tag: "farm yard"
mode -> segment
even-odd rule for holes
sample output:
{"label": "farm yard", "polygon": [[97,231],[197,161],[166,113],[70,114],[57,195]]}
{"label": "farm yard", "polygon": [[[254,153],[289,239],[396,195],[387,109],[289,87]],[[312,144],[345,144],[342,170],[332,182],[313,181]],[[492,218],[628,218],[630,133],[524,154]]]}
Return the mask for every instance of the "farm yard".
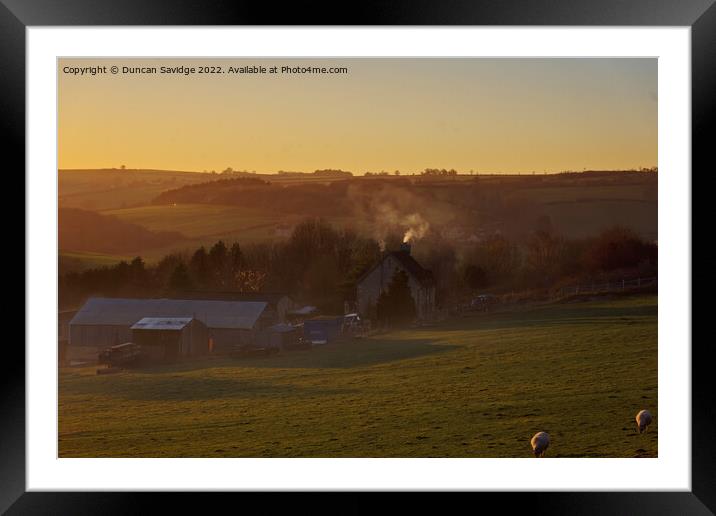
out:
{"label": "farm yard", "polygon": [[[553,441],[545,457],[657,457],[658,427],[657,364],[657,298],[654,294],[538,306],[509,312],[474,315],[428,327],[405,329],[267,357],[246,359],[204,359],[98,376],[95,368],[61,368],[59,378],[59,457],[532,457],[529,439],[536,431],[549,431]],[[641,408],[649,408],[655,420],[646,434],[638,435],[633,417]]]}

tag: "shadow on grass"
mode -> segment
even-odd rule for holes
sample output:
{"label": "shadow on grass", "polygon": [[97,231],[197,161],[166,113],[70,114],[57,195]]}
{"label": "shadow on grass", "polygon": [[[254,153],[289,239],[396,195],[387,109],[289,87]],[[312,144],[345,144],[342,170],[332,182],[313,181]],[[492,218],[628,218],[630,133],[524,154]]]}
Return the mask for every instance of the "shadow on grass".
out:
{"label": "shadow on grass", "polygon": [[[277,356],[258,358],[205,360],[181,363],[136,370],[121,374],[101,377],[91,376],[79,377],[60,386],[64,395],[109,395],[113,397],[135,400],[188,401],[197,400],[275,397],[306,398],[353,394],[356,390],[299,386],[252,379],[231,378],[225,370],[231,368],[266,368],[279,369],[300,368],[311,369],[364,367],[449,351],[458,347],[449,345],[437,345],[428,340],[411,340],[385,341],[370,339],[357,339],[350,341],[320,346],[307,351],[286,352]],[[205,370],[208,374],[194,375],[180,373]]]}
{"label": "shadow on grass", "polygon": [[288,369],[294,368],[309,369],[346,369],[358,367],[366,367],[450,351],[460,346],[437,344],[431,339],[380,340],[380,338],[366,338],[364,339],[353,339],[314,347],[310,350],[292,351],[283,351],[279,354],[265,357],[237,358],[224,357],[220,358],[200,359],[172,364],[145,367],[134,371],[143,375],[177,373],[216,368],[255,368]]}
{"label": "shadow on grass", "polygon": [[285,368],[335,368],[340,369],[371,366],[447,352],[460,346],[437,344],[431,339],[380,340],[380,337],[372,338],[356,339],[315,347],[310,350],[298,352],[287,352],[273,358],[262,360],[244,360],[247,366],[254,367]]}
{"label": "shadow on grass", "polygon": [[659,309],[655,304],[643,306],[609,306],[587,307],[576,305],[559,305],[542,308],[534,308],[523,311],[494,313],[465,318],[445,325],[441,327],[436,326],[422,328],[416,331],[434,332],[439,329],[454,330],[474,329],[479,330],[492,330],[533,327],[549,327],[569,325],[606,325],[633,324],[641,322],[648,318],[656,318]]}
{"label": "shadow on grass", "polygon": [[298,398],[313,398],[323,396],[350,395],[356,391],[349,389],[341,389],[300,386],[247,379],[229,378],[206,376],[190,376],[134,374],[130,375],[119,375],[107,378],[86,377],[82,380],[62,387],[63,395],[107,395],[113,398],[137,401],[192,401],[225,399]]}

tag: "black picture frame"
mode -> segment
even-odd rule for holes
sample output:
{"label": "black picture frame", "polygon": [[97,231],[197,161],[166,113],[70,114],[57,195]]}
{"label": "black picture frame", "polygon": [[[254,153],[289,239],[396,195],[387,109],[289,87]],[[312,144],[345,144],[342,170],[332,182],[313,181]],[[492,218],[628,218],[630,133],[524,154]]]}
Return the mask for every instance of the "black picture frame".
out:
{"label": "black picture frame", "polygon": [[[706,168],[716,109],[716,7],[713,0],[561,0],[441,1],[407,0],[378,2],[368,1],[351,4],[293,3],[279,8],[269,3],[226,2],[219,0],[132,0],[128,1],[94,0],[0,0],[0,120],[6,159],[10,157],[18,170],[25,167],[25,29],[34,26],[188,25],[454,25],[651,26],[691,26],[692,118],[692,179],[698,176],[702,187],[711,171]],[[713,514],[716,510],[716,411],[712,399],[713,385],[709,349],[712,339],[692,341],[692,490],[688,492],[620,492],[478,493],[480,504],[487,500],[499,503],[501,512],[522,508],[537,514]],[[25,492],[25,352],[20,346],[3,345],[3,371],[0,393],[2,421],[0,432],[0,511],[16,514],[50,513],[71,514],[129,512],[157,497],[165,510],[175,503],[185,510],[206,505],[209,494],[200,494],[188,500],[186,496],[162,494]],[[349,506],[358,513],[374,504],[361,498]],[[706,273],[697,290],[704,291],[713,285],[713,273]],[[705,321],[707,305],[692,305],[692,321],[699,312]],[[704,226],[709,218],[694,218],[693,224]]]}

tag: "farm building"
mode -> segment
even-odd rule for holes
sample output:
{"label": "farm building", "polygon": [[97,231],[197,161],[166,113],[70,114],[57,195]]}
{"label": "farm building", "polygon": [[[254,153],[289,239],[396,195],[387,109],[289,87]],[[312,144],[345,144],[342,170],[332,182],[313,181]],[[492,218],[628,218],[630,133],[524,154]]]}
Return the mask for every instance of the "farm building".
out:
{"label": "farm building", "polygon": [[267,310],[267,302],[251,302],[203,300],[150,299],[90,298],[70,322],[70,347],[75,348],[91,347],[100,349],[130,341],[133,337],[131,327],[145,317],[164,318],[193,318],[203,323],[207,330],[207,345],[214,352],[228,352],[238,345],[250,345],[254,343],[256,333],[262,329],[276,323]]}
{"label": "farm building", "polygon": [[131,326],[132,334],[132,342],[141,346],[143,356],[156,360],[172,360],[182,356],[195,356],[205,354],[209,352],[207,327],[196,319],[188,317],[164,317],[160,318],[146,317]]}
{"label": "farm building", "polygon": [[66,310],[58,312],[58,362],[62,365],[67,365],[69,362],[68,347],[69,349],[69,323],[76,313],[76,310]]}
{"label": "farm building", "polygon": [[194,290],[180,292],[176,297],[178,299],[191,299],[210,300],[233,301],[258,302],[263,302],[267,303],[267,311],[271,317],[281,323],[287,322],[287,314],[299,306],[286,294],[279,292],[271,292],[267,293],[255,292],[208,291]]}
{"label": "farm building", "polygon": [[432,272],[425,269],[412,257],[409,244],[403,244],[400,251],[390,252],[385,253],[380,261],[363,275],[359,280],[357,286],[357,298],[358,312],[365,318],[370,317],[375,307],[380,294],[388,288],[396,271],[401,270],[407,274],[411,293],[415,303],[417,318],[422,319],[430,318],[435,308],[435,282]]}
{"label": "farm building", "polygon": [[318,311],[317,307],[311,305],[307,305],[302,307],[294,309],[286,313],[287,322],[294,324],[302,324],[305,320],[318,315]]}
{"label": "farm building", "polygon": [[69,324],[70,322],[77,312],[76,310],[64,310],[58,312],[58,340],[69,340]]}

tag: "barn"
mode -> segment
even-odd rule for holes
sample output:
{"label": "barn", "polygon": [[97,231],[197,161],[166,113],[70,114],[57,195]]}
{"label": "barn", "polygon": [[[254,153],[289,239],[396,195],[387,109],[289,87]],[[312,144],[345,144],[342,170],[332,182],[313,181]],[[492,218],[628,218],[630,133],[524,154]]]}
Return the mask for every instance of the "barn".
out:
{"label": "barn", "polygon": [[256,333],[276,322],[268,311],[266,302],[250,302],[207,300],[147,299],[108,298],[92,298],[87,301],[70,322],[70,340],[69,344],[71,348],[94,348],[98,350],[133,340],[132,326],[144,318],[190,318],[198,320],[206,327],[207,347],[216,353],[231,352],[236,345],[253,345]]}
{"label": "barn", "polygon": [[291,299],[288,294],[281,292],[243,292],[221,291],[191,290],[187,290],[178,293],[175,297],[181,299],[215,300],[228,301],[261,302],[267,303],[267,309],[271,317],[275,318],[279,323],[286,323],[288,314],[299,306]]}
{"label": "barn", "polygon": [[208,342],[208,334],[206,326],[196,319],[187,317],[144,317],[131,327],[132,333],[132,342],[141,346],[142,355],[151,360],[171,361],[181,357],[203,355],[209,353]]}
{"label": "barn", "polygon": [[435,281],[432,272],[422,267],[411,255],[411,248],[409,244],[402,244],[400,251],[388,252],[383,255],[380,261],[359,278],[357,286],[357,298],[358,312],[365,318],[373,317],[373,312],[380,294],[388,288],[396,271],[401,270],[407,274],[411,293],[414,300],[418,319],[429,319],[435,311]]}

